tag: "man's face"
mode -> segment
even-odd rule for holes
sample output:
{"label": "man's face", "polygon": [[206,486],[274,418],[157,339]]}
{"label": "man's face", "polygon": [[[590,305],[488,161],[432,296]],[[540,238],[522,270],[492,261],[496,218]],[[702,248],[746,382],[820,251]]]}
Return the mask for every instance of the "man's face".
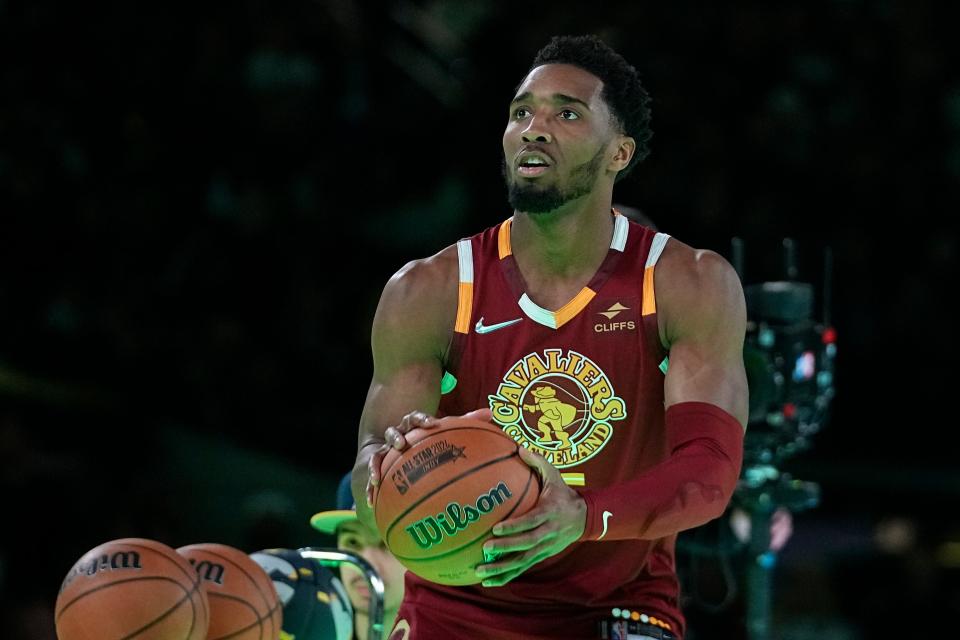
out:
{"label": "man's face", "polygon": [[530,213],[544,213],[591,192],[610,167],[618,146],[619,133],[615,130],[609,109],[601,96],[603,84],[596,76],[575,66],[564,64],[547,64],[533,69],[520,86],[510,106],[509,119],[503,137],[504,161],[503,169],[511,205],[517,210]]}
{"label": "man's face", "polygon": [[[377,534],[356,520],[341,523],[337,529],[337,543],[338,549],[355,553],[369,562],[377,572],[384,584],[384,606],[386,610],[395,610],[399,607],[404,592],[403,577],[406,570],[386,548]],[[361,572],[352,565],[341,564],[341,577],[355,611],[368,613],[370,596],[368,586]]]}

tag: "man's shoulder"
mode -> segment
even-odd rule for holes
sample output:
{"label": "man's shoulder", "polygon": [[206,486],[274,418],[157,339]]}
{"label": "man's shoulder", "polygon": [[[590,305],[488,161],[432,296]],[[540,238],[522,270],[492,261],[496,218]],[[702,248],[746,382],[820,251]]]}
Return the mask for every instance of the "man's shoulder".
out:
{"label": "man's shoulder", "polygon": [[738,318],[743,315],[745,305],[742,286],[737,273],[726,259],[714,251],[694,248],[671,237],[664,250],[655,270],[655,289],[658,312],[661,316],[662,339],[669,345],[678,334],[692,327],[711,324],[725,318]]}
{"label": "man's shoulder", "polygon": [[710,290],[719,285],[727,286],[735,281],[739,287],[739,278],[732,266],[723,256],[711,250],[695,248],[672,237],[667,243],[657,264],[657,271],[658,298],[662,288],[664,293],[692,294],[702,290]]}
{"label": "man's shoulder", "polygon": [[391,333],[396,331],[435,334],[439,336],[446,334],[448,326],[452,329],[453,321],[457,309],[459,264],[456,245],[452,245],[429,257],[410,261],[394,274],[383,289],[375,320],[375,329],[381,327]]}
{"label": "man's shoulder", "polygon": [[447,247],[432,256],[409,261],[392,276],[388,282],[385,291],[393,290],[404,297],[415,296],[435,296],[458,282],[459,262],[456,244]]}

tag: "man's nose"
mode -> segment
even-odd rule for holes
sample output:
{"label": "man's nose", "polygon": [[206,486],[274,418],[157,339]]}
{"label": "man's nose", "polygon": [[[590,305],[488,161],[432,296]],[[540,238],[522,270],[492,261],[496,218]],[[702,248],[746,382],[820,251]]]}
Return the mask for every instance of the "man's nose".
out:
{"label": "man's nose", "polygon": [[548,144],[552,142],[552,136],[546,128],[542,126],[542,122],[535,117],[530,119],[529,124],[522,134],[522,138],[525,143],[531,143],[535,142]]}

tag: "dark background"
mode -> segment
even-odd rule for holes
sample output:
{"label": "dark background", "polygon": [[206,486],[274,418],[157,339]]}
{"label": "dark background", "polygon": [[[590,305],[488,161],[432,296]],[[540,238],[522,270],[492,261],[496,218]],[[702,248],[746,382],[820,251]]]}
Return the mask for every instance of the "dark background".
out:
{"label": "dark background", "polygon": [[5,513],[0,533],[0,592],[7,621],[4,637],[51,638],[50,612],[60,580],[80,554],[102,542],[124,536],[151,537],[173,545],[214,540],[247,549],[327,543],[305,525],[311,512],[332,506],[334,483],[353,463],[357,421],[370,377],[369,328],[379,292],[388,277],[410,259],[426,256],[509,215],[498,165],[507,104],[538,48],[555,33],[598,33],[637,67],[654,99],[652,154],[615,192],[615,201],[641,207],[666,233],[729,257],[732,237],[745,239],[747,283],[783,279],[781,240],[795,239],[801,279],[815,284],[821,315],[824,250],[833,251],[832,319],[839,336],[833,413],[809,450],[786,461],[783,470],[822,486],[819,507],[795,514],[795,534],[778,567],[776,601],[781,638],[877,638],[893,613],[920,629],[960,609],[960,518],[953,369],[959,351],[951,309],[958,267],[956,216],[960,192],[960,74],[956,8],[935,2],[868,1],[537,3],[353,0],[171,4],[152,1],[106,4],[0,1],[0,478]]}

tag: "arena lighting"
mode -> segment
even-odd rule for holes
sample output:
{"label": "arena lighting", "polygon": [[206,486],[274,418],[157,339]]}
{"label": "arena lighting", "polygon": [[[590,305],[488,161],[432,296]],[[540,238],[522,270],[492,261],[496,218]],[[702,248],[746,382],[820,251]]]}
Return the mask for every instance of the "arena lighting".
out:
{"label": "arena lighting", "polygon": [[[750,396],[748,426],[745,437],[743,469],[733,501],[750,514],[749,565],[747,579],[747,627],[750,640],[768,640],[771,636],[771,585],[775,554],[770,548],[770,524],[773,513],[782,506],[794,512],[815,507],[819,502],[819,487],[815,483],[796,480],[777,469],[784,460],[810,447],[812,438],[827,421],[834,392],[833,379],[837,332],[831,325],[832,251],[828,248],[824,255],[822,320],[813,319],[814,289],[811,284],[797,281],[795,248],[792,240],[783,240],[785,280],[744,286],[748,318],[744,349],[744,359]],[[743,242],[736,237],[732,242],[734,267],[743,281]]]}

